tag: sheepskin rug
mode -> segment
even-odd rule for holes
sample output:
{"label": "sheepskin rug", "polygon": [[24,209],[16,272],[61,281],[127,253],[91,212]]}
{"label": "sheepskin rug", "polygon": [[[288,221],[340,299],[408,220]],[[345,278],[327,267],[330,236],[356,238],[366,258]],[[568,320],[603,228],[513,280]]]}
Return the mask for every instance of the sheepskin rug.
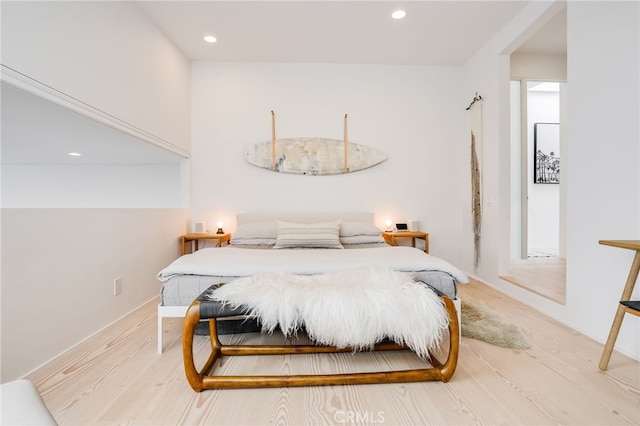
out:
{"label": "sheepskin rug", "polygon": [[303,328],[312,340],[319,344],[342,348],[351,347],[355,350],[371,349],[373,345],[387,338],[407,346],[423,359],[429,359],[429,351],[437,350],[448,324],[449,318],[441,298],[425,285],[414,280],[411,274],[383,268],[369,268],[315,275],[298,275],[287,273],[268,273],[234,280],[216,289],[210,298],[237,308],[246,309],[249,315],[257,317],[264,332],[273,332],[278,326],[286,336],[295,335],[298,330]]}
{"label": "sheepskin rug", "polygon": [[465,297],[461,303],[462,323],[461,332],[462,336],[480,340],[495,345],[507,348],[518,349],[525,349],[530,347],[531,343],[528,332],[521,327],[513,323],[505,316],[487,306],[483,301],[470,299]]}

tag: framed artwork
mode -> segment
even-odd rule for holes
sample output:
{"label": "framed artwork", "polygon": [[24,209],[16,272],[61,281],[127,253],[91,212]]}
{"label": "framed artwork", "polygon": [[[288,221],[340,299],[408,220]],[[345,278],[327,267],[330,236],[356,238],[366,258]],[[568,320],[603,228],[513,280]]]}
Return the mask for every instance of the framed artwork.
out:
{"label": "framed artwork", "polygon": [[536,122],[534,126],[534,184],[559,184],[560,180],[560,161],[559,150],[560,146],[559,123],[550,123]]}

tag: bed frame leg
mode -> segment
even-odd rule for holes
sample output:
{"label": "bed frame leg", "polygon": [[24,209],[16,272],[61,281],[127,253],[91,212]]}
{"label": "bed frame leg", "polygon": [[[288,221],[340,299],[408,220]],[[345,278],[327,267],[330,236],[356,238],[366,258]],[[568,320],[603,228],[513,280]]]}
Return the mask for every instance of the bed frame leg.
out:
{"label": "bed frame leg", "polygon": [[163,317],[161,313],[160,305],[158,305],[157,332],[157,345],[158,345],[157,349],[159,354],[163,354]]}

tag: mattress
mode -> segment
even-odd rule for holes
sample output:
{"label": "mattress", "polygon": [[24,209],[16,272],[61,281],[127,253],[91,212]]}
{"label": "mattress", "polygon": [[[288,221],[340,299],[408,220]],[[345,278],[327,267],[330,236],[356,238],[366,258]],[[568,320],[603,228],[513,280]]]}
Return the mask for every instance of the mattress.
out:
{"label": "mattress", "polygon": [[[220,283],[226,283],[238,277],[218,276],[188,275],[179,275],[171,278],[162,284],[161,293],[161,297],[162,305],[171,306],[188,306],[203,292],[212,285]],[[457,281],[454,277],[447,273],[439,271],[425,271],[414,273],[416,280],[422,281],[453,299],[457,293]]]}
{"label": "mattress", "polygon": [[206,248],[178,259],[158,274],[158,279],[163,282],[161,290],[161,304],[167,306],[187,306],[205,290],[213,284],[223,284],[240,277],[272,272],[289,272],[305,275],[368,267],[384,267],[409,273],[417,280],[422,281],[451,298],[455,298],[457,294],[457,284],[468,281],[466,275],[445,261],[410,247],[392,247],[385,245],[378,247],[371,247],[349,250],[304,249],[296,250],[259,250],[229,247],[221,248]]}

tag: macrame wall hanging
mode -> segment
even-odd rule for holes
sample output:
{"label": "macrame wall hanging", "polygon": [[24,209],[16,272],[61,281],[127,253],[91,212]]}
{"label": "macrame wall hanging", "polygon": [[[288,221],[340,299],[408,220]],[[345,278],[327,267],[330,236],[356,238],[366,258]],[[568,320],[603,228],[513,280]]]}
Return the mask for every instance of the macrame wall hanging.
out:
{"label": "macrame wall hanging", "polygon": [[471,159],[470,163],[471,169],[471,208],[474,239],[474,267],[477,268],[479,264],[481,253],[482,208],[482,176],[481,172],[482,148],[482,97],[476,93],[472,101],[466,109],[471,112]]}

